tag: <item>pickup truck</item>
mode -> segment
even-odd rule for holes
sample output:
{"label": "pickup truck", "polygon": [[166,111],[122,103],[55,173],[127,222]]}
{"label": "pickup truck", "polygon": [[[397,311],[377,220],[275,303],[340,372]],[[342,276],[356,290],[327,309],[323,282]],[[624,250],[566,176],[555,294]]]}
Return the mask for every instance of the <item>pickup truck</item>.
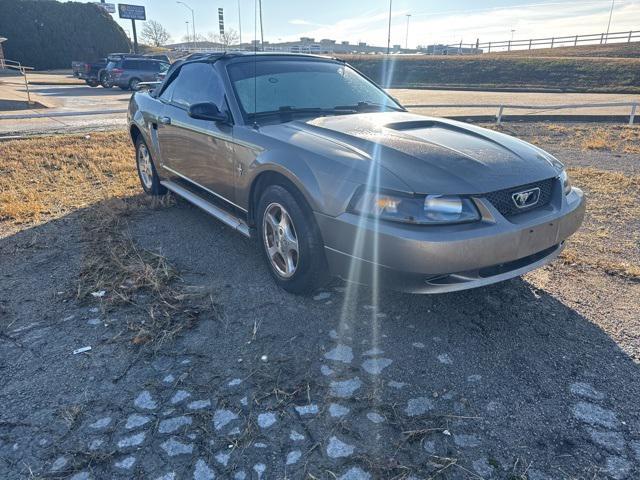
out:
{"label": "pickup truck", "polygon": [[72,68],[74,77],[85,80],[86,84],[92,87],[96,87],[103,83],[104,70],[108,62],[108,58],[98,59],[98,62],[72,62]]}

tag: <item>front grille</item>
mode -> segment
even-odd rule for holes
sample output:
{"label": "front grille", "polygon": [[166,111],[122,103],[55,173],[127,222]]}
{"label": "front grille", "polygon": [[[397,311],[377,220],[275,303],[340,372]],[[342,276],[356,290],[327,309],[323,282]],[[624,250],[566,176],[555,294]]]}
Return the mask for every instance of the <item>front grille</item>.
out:
{"label": "front grille", "polygon": [[[555,178],[551,178],[546,180],[497,191],[486,194],[485,196],[502,215],[506,217],[510,217],[548,205],[551,199]],[[538,202],[533,205],[520,208],[517,207],[513,200],[512,194],[532,189],[539,188],[540,192]]]}

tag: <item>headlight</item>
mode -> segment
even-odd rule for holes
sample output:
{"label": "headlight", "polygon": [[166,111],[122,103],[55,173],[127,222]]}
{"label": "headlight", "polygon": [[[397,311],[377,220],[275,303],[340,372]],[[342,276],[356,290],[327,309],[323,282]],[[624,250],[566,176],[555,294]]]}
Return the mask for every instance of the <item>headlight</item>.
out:
{"label": "headlight", "polygon": [[349,208],[353,213],[375,217],[381,219],[416,224],[440,224],[463,223],[480,220],[480,216],[478,211],[471,199],[463,197],[447,195],[407,196],[401,194],[360,190],[354,197]]}
{"label": "headlight", "polygon": [[558,178],[560,179],[565,195],[567,195],[571,192],[571,188],[572,188],[570,180],[567,173],[566,174],[566,170],[563,170],[559,176]]}

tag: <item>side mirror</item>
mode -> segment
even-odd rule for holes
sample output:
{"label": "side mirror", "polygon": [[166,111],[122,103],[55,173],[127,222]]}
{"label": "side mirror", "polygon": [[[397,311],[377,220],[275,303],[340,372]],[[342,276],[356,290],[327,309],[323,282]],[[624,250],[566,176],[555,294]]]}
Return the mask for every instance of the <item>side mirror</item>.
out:
{"label": "side mirror", "polygon": [[188,110],[188,115],[194,119],[207,120],[217,122],[221,122],[225,123],[228,122],[228,116],[220,111],[216,104],[209,102],[204,102],[202,103],[197,103],[190,106]]}

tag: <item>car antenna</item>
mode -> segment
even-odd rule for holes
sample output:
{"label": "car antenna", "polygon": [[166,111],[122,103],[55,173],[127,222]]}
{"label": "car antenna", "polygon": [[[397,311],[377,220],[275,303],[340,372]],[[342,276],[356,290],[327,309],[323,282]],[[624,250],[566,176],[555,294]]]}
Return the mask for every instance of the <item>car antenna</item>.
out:
{"label": "car antenna", "polygon": [[253,117],[254,121],[253,125],[254,129],[258,130],[259,126],[257,122],[257,0],[254,0],[254,57],[254,113]]}

